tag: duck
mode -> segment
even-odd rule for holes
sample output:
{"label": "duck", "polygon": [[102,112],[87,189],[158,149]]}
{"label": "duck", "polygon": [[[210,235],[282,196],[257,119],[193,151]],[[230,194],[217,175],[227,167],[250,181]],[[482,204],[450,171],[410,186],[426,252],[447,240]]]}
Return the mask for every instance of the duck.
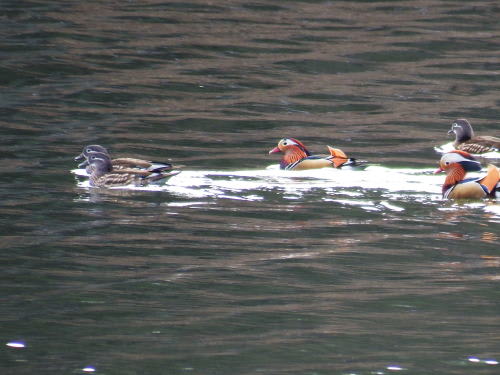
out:
{"label": "duck", "polygon": [[130,158],[128,157],[111,159],[110,155],[107,149],[100,145],[88,145],[83,148],[83,152],[73,159],[76,161],[84,160],[77,166],[80,168],[87,168],[87,172],[90,174],[88,158],[89,154],[95,152],[106,154],[111,160],[113,170],[117,170],[131,168],[139,168],[153,172],[159,172],[171,170],[174,168],[171,163],[161,163],[135,158]]}
{"label": "duck", "polygon": [[148,177],[156,173],[156,174],[170,171],[180,173],[180,171],[173,171],[165,166],[165,167],[153,169],[148,169],[136,167],[130,167],[120,166],[115,168],[112,163],[113,160],[111,160],[108,154],[101,152],[89,152],[86,159],[83,163],[79,164],[79,167],[86,167],[86,170],[89,175],[92,173],[92,169],[91,162],[100,158],[109,160],[112,165],[112,172],[119,174],[124,174],[128,173],[143,177]]}
{"label": "duck", "polygon": [[117,187],[129,185],[144,186],[154,182],[160,181],[180,173],[180,171],[162,172],[148,171],[143,169],[123,168],[119,170],[113,170],[112,160],[105,153],[93,152],[88,155],[90,174],[89,182],[91,187]]}
{"label": "duck", "polygon": [[475,136],[471,125],[467,119],[457,119],[452,124],[451,128],[448,132],[448,134],[455,133],[455,140],[453,144],[456,150],[465,151],[474,154],[482,154],[488,152],[500,150],[500,138],[489,136]]}
{"label": "duck", "polygon": [[302,142],[294,138],[282,138],[276,147],[269,151],[269,154],[280,153],[284,153],[280,162],[280,169],[287,170],[301,170],[314,169],[328,167],[339,168],[345,166],[349,166],[358,165],[356,159],[348,158],[342,150],[328,146],[327,145],[330,155],[326,156],[312,155]]}
{"label": "duck", "polygon": [[458,150],[454,150],[443,155],[440,160],[438,169],[434,173],[446,172],[446,178],[442,188],[442,196],[446,199],[471,199],[494,198],[497,190],[499,189],[500,176],[500,172],[498,168],[492,164],[488,165],[487,173],[485,177],[469,178],[465,179],[466,172],[476,172],[481,170],[481,164],[468,152]]}

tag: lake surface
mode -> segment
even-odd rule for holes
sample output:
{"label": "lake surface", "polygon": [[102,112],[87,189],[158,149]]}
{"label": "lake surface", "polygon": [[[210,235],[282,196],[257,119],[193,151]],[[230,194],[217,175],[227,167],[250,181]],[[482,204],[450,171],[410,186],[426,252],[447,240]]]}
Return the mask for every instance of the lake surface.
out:
{"label": "lake surface", "polygon": [[[498,200],[447,202],[440,198],[444,176],[432,174],[441,155],[434,149],[452,141],[447,132],[455,118],[468,118],[477,134],[499,135],[500,8],[496,1],[243,1],[239,0],[203,1],[81,1],[3,0],[0,4],[0,73],[1,195],[0,374],[301,374],[498,374],[500,370],[500,206]],[[72,161],[85,144],[103,144],[115,155],[139,157],[182,165],[183,172],[158,188],[90,189]],[[359,170],[319,170],[293,173],[276,169],[280,157],[267,154],[284,136],[300,139],[315,153],[325,153],[328,144],[369,163]],[[500,163],[496,156],[483,162]]]}

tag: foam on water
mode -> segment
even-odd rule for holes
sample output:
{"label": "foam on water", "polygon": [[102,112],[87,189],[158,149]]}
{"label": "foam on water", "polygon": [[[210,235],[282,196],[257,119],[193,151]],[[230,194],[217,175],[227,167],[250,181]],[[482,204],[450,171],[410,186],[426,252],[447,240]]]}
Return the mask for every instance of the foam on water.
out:
{"label": "foam on water", "polygon": [[[118,188],[122,189],[156,191],[165,191],[173,194],[191,198],[220,197],[235,199],[257,200],[264,199],[258,192],[263,191],[277,190],[282,191],[284,195],[292,197],[299,197],[312,190],[323,189],[330,193],[340,192],[352,196],[363,195],[362,191],[371,190],[383,190],[395,193],[408,193],[438,195],[441,193],[441,185],[444,179],[444,175],[434,175],[432,169],[402,169],[388,168],[375,165],[361,169],[322,169],[299,171],[288,171],[280,170],[277,164],[262,170],[210,171],[193,171],[187,170],[171,178],[163,185],[136,186],[130,185]],[[72,170],[78,176],[86,176],[85,170]],[[79,182],[79,186],[85,188],[89,187],[88,180]]]}
{"label": "foam on water", "polygon": [[[264,201],[269,192],[281,195],[288,200],[297,200],[313,192],[324,191],[323,201],[361,208],[367,211],[401,212],[406,210],[400,203],[411,200],[423,202],[442,201],[441,188],[445,177],[444,173],[434,175],[434,169],[389,168],[377,165],[373,165],[360,169],[333,169],[329,168],[300,171],[290,171],[280,170],[278,165],[272,165],[263,170],[208,171],[185,170],[181,173],[170,178],[163,185],[136,186],[132,185],[110,188],[116,190],[164,192],[183,199],[195,199],[195,202],[173,202],[169,204],[193,205],[212,204],[204,199],[216,198],[249,201]],[[464,204],[472,209],[480,209],[491,215],[491,220],[496,221],[500,216],[500,207],[495,201],[485,200],[477,203],[465,202],[439,207],[439,210],[459,210]],[[91,189],[84,169],[76,169],[71,172],[78,176],[78,187]],[[477,173],[471,173],[470,177],[479,176],[485,173],[484,170]]]}

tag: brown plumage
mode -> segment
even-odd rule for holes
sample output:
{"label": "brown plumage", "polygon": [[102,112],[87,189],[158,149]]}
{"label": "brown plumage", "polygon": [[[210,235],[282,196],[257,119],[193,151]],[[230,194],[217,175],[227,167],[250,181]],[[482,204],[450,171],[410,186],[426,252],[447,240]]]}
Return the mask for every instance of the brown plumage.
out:
{"label": "brown plumage", "polygon": [[500,150],[500,138],[489,136],[475,136],[471,124],[465,119],[457,119],[452,125],[451,129],[448,132],[448,134],[454,133],[455,135],[454,147],[458,150],[465,151],[474,154],[480,154],[488,152]]}
{"label": "brown plumage", "polygon": [[96,152],[104,154],[108,156],[111,161],[114,172],[125,168],[140,168],[145,169],[151,171],[158,172],[172,170],[173,166],[169,163],[161,163],[135,158],[118,158],[112,159],[105,147],[98,145],[88,145],[83,148],[82,153],[76,157],[75,156],[75,161],[84,160],[79,166],[81,168],[87,167],[87,172],[90,173],[88,159],[90,154]]}
{"label": "brown plumage", "polygon": [[113,187],[130,185],[143,186],[156,181],[163,180],[179,173],[179,171],[163,172],[157,172],[130,168],[114,171],[110,160],[106,154],[94,152],[89,154],[90,185],[94,187]]}

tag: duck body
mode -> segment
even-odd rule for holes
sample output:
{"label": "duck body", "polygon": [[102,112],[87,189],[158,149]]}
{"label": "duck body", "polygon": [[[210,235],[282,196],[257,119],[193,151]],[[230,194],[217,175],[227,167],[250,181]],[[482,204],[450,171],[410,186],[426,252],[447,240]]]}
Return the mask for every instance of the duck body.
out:
{"label": "duck body", "polygon": [[489,196],[489,192],[486,186],[482,184],[480,178],[467,178],[450,187],[443,191],[443,198],[448,199],[481,199]]}
{"label": "duck body", "polygon": [[130,168],[124,168],[114,171],[111,160],[105,153],[93,152],[88,155],[89,166],[88,167],[90,175],[89,181],[91,187],[117,187],[129,185],[144,186],[154,182],[158,182],[180,173],[180,171],[175,171],[167,172],[163,171],[159,172],[145,170]]}
{"label": "duck body", "polygon": [[470,154],[464,151],[456,150],[443,155],[440,161],[440,166],[436,173],[442,172],[446,172],[447,176],[442,187],[442,196],[446,199],[474,199],[491,198],[495,197],[496,192],[500,179],[500,172],[498,168],[492,165],[488,166],[487,176],[475,178],[465,178],[466,172],[481,171],[481,164]]}
{"label": "duck body", "polygon": [[80,169],[86,167],[87,173],[90,173],[89,163],[88,159],[90,154],[96,152],[106,154],[111,161],[112,165],[114,171],[131,168],[138,169],[142,169],[153,172],[159,172],[172,170],[173,168],[172,164],[168,163],[153,162],[151,161],[135,158],[127,158],[129,157],[111,159],[110,155],[105,147],[98,145],[88,145],[83,148],[82,153],[75,158],[75,161],[84,160],[79,165]]}
{"label": "duck body", "polygon": [[455,149],[473,154],[480,154],[493,151],[500,151],[500,138],[489,136],[475,136],[471,124],[465,119],[458,119],[454,121],[448,133],[449,134],[455,133],[455,140],[453,144]]}
{"label": "duck body", "polygon": [[314,155],[307,149],[303,143],[293,138],[285,138],[280,140],[277,146],[268,152],[270,154],[279,153],[283,154],[280,164],[280,169],[287,170],[302,170],[315,169],[329,167],[338,168],[349,165],[357,165],[356,160],[352,158],[348,158],[342,150],[328,146],[327,146],[330,153],[331,154],[326,156]]}

